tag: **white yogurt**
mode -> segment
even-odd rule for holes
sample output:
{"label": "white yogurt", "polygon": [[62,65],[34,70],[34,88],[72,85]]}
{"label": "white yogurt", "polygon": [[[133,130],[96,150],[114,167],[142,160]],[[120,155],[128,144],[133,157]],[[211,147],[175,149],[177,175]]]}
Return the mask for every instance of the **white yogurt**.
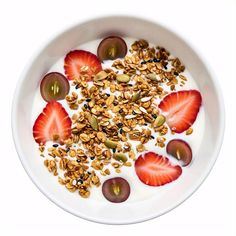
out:
{"label": "white yogurt", "polygon": [[[155,194],[160,194],[172,185],[179,181],[179,179],[184,178],[185,173],[191,170],[191,163],[190,166],[183,168],[183,172],[181,176],[175,181],[171,183],[161,187],[151,187],[144,184],[140,181],[135,173],[134,167],[121,167],[121,171],[120,175],[115,172],[113,167],[109,166],[107,167],[111,170],[111,175],[105,177],[103,176],[99,176],[102,183],[107,179],[112,177],[119,176],[124,177],[130,183],[131,189],[131,195],[127,201],[131,202],[144,200],[151,197]],[[173,135],[169,133],[164,137],[167,139],[166,144],[167,144],[169,140],[176,138],[182,139],[189,143],[192,149],[193,155],[193,163],[194,161],[195,155],[200,147],[203,136],[205,125],[205,114],[204,109],[205,108],[201,107],[196,120],[192,127],[194,131],[191,135],[186,136],[184,131],[182,134],[177,134]],[[38,88],[33,102],[32,119],[32,127],[35,121],[35,120],[45,106],[46,105],[45,101],[41,97],[39,88]],[[194,80],[188,70],[181,74],[188,78],[188,79],[183,87],[178,86],[177,84],[176,89],[177,91],[182,90],[194,89],[199,90]],[[155,146],[155,139],[149,141],[145,146],[147,150],[156,152],[157,153],[169,157],[173,163],[178,163],[175,159],[167,155],[165,149]],[[81,45],[74,49],[81,49],[89,51],[96,55],[97,47],[102,39],[98,39]],[[100,188],[92,187],[91,192],[90,199],[102,201],[106,201],[103,196]],[[62,57],[52,66],[48,72],[56,71],[64,74],[64,57]],[[70,110],[67,105],[65,101],[60,101],[60,102],[68,112],[71,117],[75,111]],[[124,38],[127,44],[128,48],[130,48],[131,44],[136,40],[132,38]],[[113,61],[106,61],[102,65],[104,69],[110,67]],[[134,146],[133,150],[136,151],[135,147],[140,143],[138,142],[127,140]],[[52,143],[48,141],[47,146],[50,147]],[[74,89],[74,87],[71,87],[70,94]],[[168,91],[168,86],[163,88]],[[136,153],[137,158],[141,153]],[[58,175],[63,175],[60,171]],[[157,134],[154,134],[155,138],[157,137]],[[55,178],[55,182],[57,182],[57,178]],[[50,173],[47,174],[51,175]]]}

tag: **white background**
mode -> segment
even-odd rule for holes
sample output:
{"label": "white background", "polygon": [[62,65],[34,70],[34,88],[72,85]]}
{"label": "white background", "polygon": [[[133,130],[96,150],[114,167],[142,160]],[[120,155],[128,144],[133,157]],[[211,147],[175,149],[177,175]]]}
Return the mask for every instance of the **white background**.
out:
{"label": "white background", "polygon": [[[78,0],[56,1],[10,0],[6,1],[0,0],[0,64],[1,98],[0,103],[1,115],[0,129],[1,151],[0,158],[1,162],[0,179],[0,235],[87,235],[88,231],[94,235],[142,235],[146,234],[163,235],[193,235],[236,235],[236,157],[235,153],[236,143],[236,19],[236,0],[206,1],[172,1],[128,0],[124,1],[106,0]],[[61,30],[79,21],[106,14],[112,15],[121,13],[144,17],[162,23],[181,35],[192,43],[205,57],[217,76],[223,91],[226,110],[226,129],[224,141],[218,160],[208,178],[196,193],[180,206],[167,214],[156,219],[135,225],[119,226],[104,225],[88,222],[63,211],[43,196],[30,180],[22,167],[18,158],[13,144],[11,130],[11,104],[16,84],[22,70],[29,58],[42,43]]]}

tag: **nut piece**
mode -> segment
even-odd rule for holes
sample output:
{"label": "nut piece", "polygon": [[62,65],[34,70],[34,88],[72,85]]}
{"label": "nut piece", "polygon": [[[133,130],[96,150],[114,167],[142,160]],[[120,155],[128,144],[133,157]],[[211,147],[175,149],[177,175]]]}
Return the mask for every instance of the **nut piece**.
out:
{"label": "nut piece", "polygon": [[127,159],[126,155],[125,155],[121,153],[114,153],[113,156],[114,159],[118,161],[120,161],[124,163],[128,160]]}
{"label": "nut piece", "polygon": [[165,116],[161,115],[158,115],[153,124],[155,126],[153,127],[158,127],[162,126],[165,122],[166,120]]}
{"label": "nut piece", "polygon": [[79,195],[84,198],[88,198],[90,195],[90,191],[89,191],[85,189],[80,189],[79,191]]}
{"label": "nut piece", "polygon": [[186,135],[191,135],[193,133],[193,129],[191,127],[187,130],[186,131]]}
{"label": "nut piece", "polygon": [[106,136],[103,132],[99,132],[97,133],[97,137],[101,142],[105,142],[106,140]]}
{"label": "nut piece", "polygon": [[83,142],[89,142],[90,140],[90,139],[89,135],[88,135],[84,133],[80,134],[80,140]]}
{"label": "nut piece", "polygon": [[140,144],[136,146],[137,153],[138,152],[143,152],[145,150],[145,146],[142,144]]}
{"label": "nut piece", "polygon": [[69,152],[69,156],[71,157],[75,157],[76,155],[76,151],[73,149],[72,148]]}
{"label": "nut piece", "polygon": [[128,83],[130,81],[130,77],[126,74],[119,74],[116,76],[116,80],[119,82]]}
{"label": "nut piece", "polygon": [[118,143],[114,141],[107,139],[104,143],[106,147],[107,147],[112,149],[117,147]]}

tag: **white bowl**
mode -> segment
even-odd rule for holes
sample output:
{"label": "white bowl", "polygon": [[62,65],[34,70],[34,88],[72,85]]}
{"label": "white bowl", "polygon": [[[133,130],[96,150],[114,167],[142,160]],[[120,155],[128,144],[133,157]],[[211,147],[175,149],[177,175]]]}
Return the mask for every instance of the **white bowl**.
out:
{"label": "white bowl", "polygon": [[[200,185],[208,175],[215,162],[222,142],[224,129],[224,108],[220,91],[217,82],[208,69],[208,67],[194,50],[187,43],[174,33],[156,23],[150,22],[142,19],[122,16],[115,16],[95,19],[87,22],[81,23],[65,31],[46,44],[39,52],[29,63],[17,85],[12,110],[12,126],[14,139],[17,151],[23,166],[31,179],[44,195],[46,196],[53,202],[65,210],[75,215],[91,221],[110,224],[126,224],[144,221],[161,215],[176,207],[190,196]],[[170,191],[165,191],[160,195],[156,196],[137,202],[125,202],[121,204],[114,204],[107,202],[88,199],[82,199],[75,194],[71,194],[58,184],[56,184],[56,178],[50,177],[43,164],[35,147],[35,143],[32,134],[32,112],[33,100],[41,78],[55,62],[73,48],[81,44],[91,40],[104,37],[111,34],[118,34],[124,36],[130,36],[136,38],[144,38],[153,43],[163,46],[175,55],[179,57],[188,69],[195,80],[200,90],[202,95],[206,118],[204,137],[200,148],[191,167],[191,170],[184,176],[183,180],[172,186]]]}

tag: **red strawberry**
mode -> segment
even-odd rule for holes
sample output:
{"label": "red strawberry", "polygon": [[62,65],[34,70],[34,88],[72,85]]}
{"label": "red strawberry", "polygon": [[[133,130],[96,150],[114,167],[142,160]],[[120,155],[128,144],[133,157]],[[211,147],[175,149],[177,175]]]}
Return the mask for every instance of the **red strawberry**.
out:
{"label": "red strawberry", "polygon": [[51,140],[55,142],[62,142],[71,136],[71,127],[72,123],[66,111],[59,102],[54,101],[50,101],[46,106],[36,120],[33,127],[33,134],[34,138],[37,143],[43,143],[43,144],[47,141]]}
{"label": "red strawberry", "polygon": [[171,164],[168,158],[164,157],[153,152],[149,152],[139,156],[137,160],[135,162],[135,170],[138,177],[144,184],[152,186],[161,186],[171,182],[175,180],[180,176],[182,172],[182,168],[180,166],[176,165],[175,166]]}
{"label": "red strawberry", "polygon": [[171,130],[177,133],[181,133],[189,128],[195,121],[201,105],[202,100],[201,95],[198,91],[194,90],[183,90],[185,91],[174,92],[168,95],[163,99],[159,105],[159,107],[163,113],[166,117],[166,121]]}
{"label": "red strawberry", "polygon": [[[95,55],[90,52],[82,50],[76,50],[69,52],[66,56],[64,62],[64,67],[65,73],[68,79],[70,80],[79,79],[81,73],[86,74],[90,76],[97,74],[98,72],[102,70],[101,62],[99,60],[96,55]],[[88,67],[88,70],[86,72],[82,71]]]}

